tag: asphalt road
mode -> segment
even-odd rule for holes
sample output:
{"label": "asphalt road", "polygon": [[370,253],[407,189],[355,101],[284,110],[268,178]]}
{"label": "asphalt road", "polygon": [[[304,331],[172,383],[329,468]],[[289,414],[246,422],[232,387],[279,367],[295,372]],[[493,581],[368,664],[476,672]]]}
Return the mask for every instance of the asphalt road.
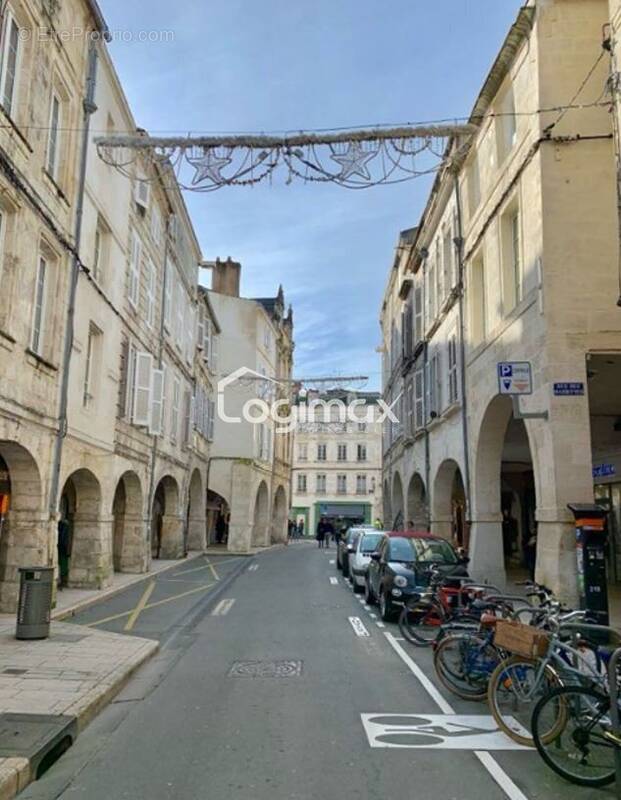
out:
{"label": "asphalt road", "polygon": [[[39,800],[87,798],[91,800],[330,800],[399,800],[403,798],[422,800],[533,800],[613,798],[615,791],[584,790],[564,783],[546,768],[534,751],[499,751],[486,732],[486,707],[449,698],[434,681],[430,655],[398,640],[397,626],[382,627],[344,582],[333,566],[334,550],[323,551],[308,543],[295,543],[286,549],[269,552],[236,567],[234,561],[211,589],[148,608],[156,591],[168,591],[157,584],[129,633],[153,634],[162,640],[162,653],[142,670],[55,766],[21,796]],[[89,611],[82,621],[122,630],[129,616],[101,622],[130,608],[118,605],[119,597]],[[147,589],[144,583],[131,596],[134,610]],[[372,747],[373,736],[402,747]],[[475,720],[447,719],[447,714],[476,715]]]}

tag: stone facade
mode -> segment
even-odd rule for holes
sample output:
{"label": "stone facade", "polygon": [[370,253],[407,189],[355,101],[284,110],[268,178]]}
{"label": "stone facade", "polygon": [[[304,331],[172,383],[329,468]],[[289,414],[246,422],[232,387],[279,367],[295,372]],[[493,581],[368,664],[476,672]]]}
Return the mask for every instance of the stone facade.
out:
{"label": "stone facade", "polygon": [[278,400],[286,407],[290,397],[293,356],[293,317],[291,309],[286,311],[282,286],[275,298],[252,299],[240,297],[240,265],[230,260],[225,262],[217,261],[212,264],[212,290],[207,294],[222,328],[219,349],[219,393],[209,477],[210,501],[213,514],[208,533],[211,542],[216,541],[218,517],[226,518],[229,550],[239,552],[286,541],[291,492],[291,433],[278,430],[272,415],[256,424],[243,417],[244,406],[257,400],[271,405]]}
{"label": "stone facade", "polygon": [[[531,0],[521,11],[479,95],[470,120],[478,129],[464,154],[438,176],[418,229],[409,235],[404,254],[393,266],[382,315],[386,355],[385,390],[391,392],[400,380],[404,390],[403,424],[386,435],[384,481],[409,512],[409,491],[399,494],[415,474],[423,480],[431,529],[469,544],[473,575],[503,582],[508,570],[534,562],[536,541],[536,577],[568,600],[576,600],[576,562],[570,502],[593,502],[593,453],[604,443],[614,450],[613,424],[602,432],[593,421],[603,415],[604,396],[617,396],[621,369],[621,320],[618,307],[618,238],[611,117],[601,106],[550,112],[573,96],[602,51],[602,28],[608,20],[608,4],[602,0]],[[534,393],[521,399],[521,411],[548,417],[515,419],[510,398],[499,394],[498,364],[507,361],[531,362]],[[579,99],[586,104],[597,101],[605,89],[608,67],[601,59]],[[604,371],[593,368],[603,356],[609,363],[610,386],[602,385]],[[424,323],[417,327],[416,293],[420,286]],[[576,395],[563,397],[561,384],[573,383]],[[422,396],[423,410],[417,421],[416,406]],[[503,510],[510,520],[503,534]],[[453,154],[464,143],[452,142]],[[423,386],[416,391],[417,373]]]}
{"label": "stone facade", "polygon": [[[347,525],[356,522],[371,524],[383,519],[382,495],[381,446],[382,428],[377,394],[334,391],[324,395],[309,393],[296,404],[299,420],[294,436],[292,488],[293,495],[291,518],[297,523],[303,519],[305,536],[313,536],[321,516],[330,517],[337,526],[341,517]],[[321,402],[311,411],[313,401]],[[338,401],[340,406],[328,404]],[[351,421],[355,414],[359,421]],[[340,409],[346,410],[345,419]]]}

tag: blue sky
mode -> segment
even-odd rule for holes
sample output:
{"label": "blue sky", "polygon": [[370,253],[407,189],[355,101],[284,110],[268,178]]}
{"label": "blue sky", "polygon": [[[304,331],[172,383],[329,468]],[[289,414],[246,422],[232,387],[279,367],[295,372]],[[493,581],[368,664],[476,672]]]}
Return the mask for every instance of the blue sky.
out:
{"label": "blue sky", "polygon": [[[154,43],[115,41],[110,49],[138,124],[150,131],[200,132],[292,130],[440,119],[467,115],[520,4],[520,0],[312,0],[224,0],[129,3],[125,0],[99,0],[111,30],[132,31],[173,31],[173,41]],[[399,230],[416,225],[423,209],[429,187],[428,179],[354,192],[335,186],[285,184],[282,178],[269,185],[250,188],[228,187],[208,195],[186,195],[205,258],[232,257],[243,264],[242,291],[246,296],[270,296],[281,282],[296,314],[296,375],[368,374],[370,388],[379,388],[379,309]]]}

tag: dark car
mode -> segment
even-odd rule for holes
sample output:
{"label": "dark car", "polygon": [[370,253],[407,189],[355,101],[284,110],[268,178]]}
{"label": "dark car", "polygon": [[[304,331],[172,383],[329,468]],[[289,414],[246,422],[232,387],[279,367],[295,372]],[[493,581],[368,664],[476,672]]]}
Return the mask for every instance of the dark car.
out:
{"label": "dark car", "polygon": [[374,529],[364,526],[353,526],[348,529],[345,535],[340,538],[337,548],[336,565],[338,569],[342,570],[344,576],[348,578],[349,572],[349,555],[354,552],[359,536]]}
{"label": "dark car", "polygon": [[410,532],[392,532],[383,536],[376,550],[371,556],[371,561],[368,568],[365,587],[365,599],[370,604],[379,603],[382,620],[387,621],[393,619],[399,607],[411,597],[419,593],[421,588],[427,586],[429,581],[429,570],[432,564],[445,565],[450,574],[467,576],[464,564],[450,543],[446,540],[428,533]]}

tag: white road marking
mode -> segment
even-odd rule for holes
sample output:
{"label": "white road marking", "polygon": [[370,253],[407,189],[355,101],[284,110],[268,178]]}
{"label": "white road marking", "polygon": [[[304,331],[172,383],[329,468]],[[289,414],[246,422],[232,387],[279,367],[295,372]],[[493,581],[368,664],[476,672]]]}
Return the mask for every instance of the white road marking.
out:
{"label": "white road marking", "polygon": [[231,609],[235,602],[235,599],[224,599],[216,606],[212,612],[211,616],[223,616],[227,614]]}
{"label": "white road marking", "polygon": [[336,561],[333,559],[329,561],[330,565],[335,565]]}
{"label": "white road marking", "polygon": [[349,621],[357,636],[362,637],[371,637],[369,632],[359,617],[348,617]]}
{"label": "white road marking", "polygon": [[370,612],[372,613],[369,613],[370,618],[374,620],[377,620],[377,614]]}
{"label": "white road marking", "polygon": [[364,606],[365,610],[370,611],[370,606],[368,604],[364,603]]}
{"label": "white road marking", "polygon": [[[483,747],[487,750],[527,750],[530,749],[513,741],[501,731],[492,715],[457,715],[397,714],[378,713],[374,714],[362,714],[361,717],[371,748],[395,748],[465,750],[476,750]],[[521,727],[522,734],[528,733]]]}
{"label": "white road marking", "polygon": [[378,628],[385,628],[385,624],[382,622],[377,621],[376,624]]}
{"label": "white road marking", "polygon": [[257,571],[259,567],[259,565],[257,564],[251,564],[248,569],[248,571]]}
{"label": "white road marking", "polygon": [[[444,714],[454,715],[454,711],[438,690],[390,633],[385,633],[388,642],[410,669]],[[510,800],[529,800],[527,798],[498,764],[494,758],[487,752],[475,751],[475,755],[493,779],[501,788]]]}
{"label": "white road marking", "polygon": [[332,585],[338,585],[338,578],[336,577],[330,577],[329,580]]}

